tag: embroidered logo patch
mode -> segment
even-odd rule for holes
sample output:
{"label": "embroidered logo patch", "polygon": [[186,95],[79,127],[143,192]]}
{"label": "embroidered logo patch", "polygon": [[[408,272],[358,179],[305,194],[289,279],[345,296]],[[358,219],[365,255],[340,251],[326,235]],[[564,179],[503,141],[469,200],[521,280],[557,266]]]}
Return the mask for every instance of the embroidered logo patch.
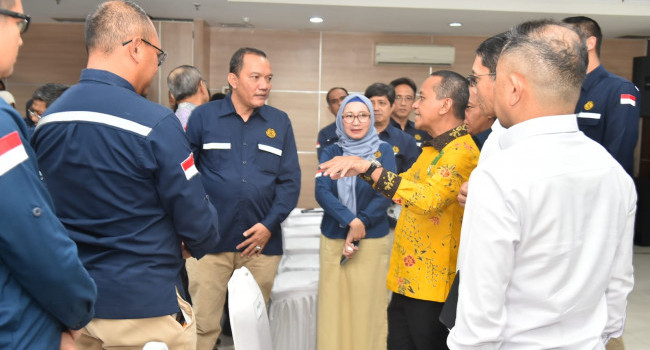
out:
{"label": "embroidered logo patch", "polygon": [[397,146],[393,146],[393,148],[394,154],[398,154],[399,152],[399,147]]}
{"label": "embroidered logo patch", "polygon": [[383,154],[379,151],[376,151],[374,154],[375,158],[377,158],[377,159],[381,157],[382,155]]}
{"label": "embroidered logo patch", "polygon": [[270,128],[266,130],[266,135],[270,138],[272,139],[276,137],[276,131],[272,128]]}
{"label": "embroidered logo patch", "polygon": [[591,110],[594,106],[594,102],[592,101],[588,101],[586,104],[585,102],[584,109],[587,111]]}
{"label": "embroidered logo patch", "polygon": [[418,141],[422,140],[422,138],[420,134],[416,134],[415,133],[414,138]]}

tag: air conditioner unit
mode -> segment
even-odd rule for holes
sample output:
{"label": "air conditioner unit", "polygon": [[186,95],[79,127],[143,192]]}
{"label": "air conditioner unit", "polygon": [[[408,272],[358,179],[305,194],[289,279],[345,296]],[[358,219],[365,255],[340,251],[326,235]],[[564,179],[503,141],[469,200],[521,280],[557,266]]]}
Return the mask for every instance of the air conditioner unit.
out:
{"label": "air conditioner unit", "polygon": [[430,45],[394,44],[376,44],[375,51],[375,64],[411,64],[434,65],[453,65],[455,56],[455,48],[452,46]]}

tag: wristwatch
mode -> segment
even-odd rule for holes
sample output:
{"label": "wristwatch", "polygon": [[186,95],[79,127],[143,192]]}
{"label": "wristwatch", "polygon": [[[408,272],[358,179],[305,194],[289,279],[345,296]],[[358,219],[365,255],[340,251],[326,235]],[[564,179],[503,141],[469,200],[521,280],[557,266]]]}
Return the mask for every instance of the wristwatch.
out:
{"label": "wristwatch", "polygon": [[374,159],[372,160],[370,160],[370,165],[368,169],[363,175],[370,177],[375,170],[382,167],[382,164],[378,161]]}

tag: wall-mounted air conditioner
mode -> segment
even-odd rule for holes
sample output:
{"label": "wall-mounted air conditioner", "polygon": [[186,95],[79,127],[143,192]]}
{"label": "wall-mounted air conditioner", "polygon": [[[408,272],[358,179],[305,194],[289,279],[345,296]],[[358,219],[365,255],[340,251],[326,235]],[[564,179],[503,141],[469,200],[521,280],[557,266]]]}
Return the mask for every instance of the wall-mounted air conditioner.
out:
{"label": "wall-mounted air conditioner", "polygon": [[435,65],[453,65],[455,56],[455,49],[453,46],[431,45],[394,44],[393,44],[376,44],[375,51],[375,64],[412,64]]}

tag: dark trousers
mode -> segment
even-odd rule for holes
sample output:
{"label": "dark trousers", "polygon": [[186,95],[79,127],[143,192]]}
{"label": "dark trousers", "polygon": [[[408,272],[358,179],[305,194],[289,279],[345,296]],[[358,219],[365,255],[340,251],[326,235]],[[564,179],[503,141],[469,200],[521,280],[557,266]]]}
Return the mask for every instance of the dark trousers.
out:
{"label": "dark trousers", "polygon": [[449,331],[438,319],[444,303],[416,299],[393,293],[388,309],[388,350],[448,350],[446,342]]}

